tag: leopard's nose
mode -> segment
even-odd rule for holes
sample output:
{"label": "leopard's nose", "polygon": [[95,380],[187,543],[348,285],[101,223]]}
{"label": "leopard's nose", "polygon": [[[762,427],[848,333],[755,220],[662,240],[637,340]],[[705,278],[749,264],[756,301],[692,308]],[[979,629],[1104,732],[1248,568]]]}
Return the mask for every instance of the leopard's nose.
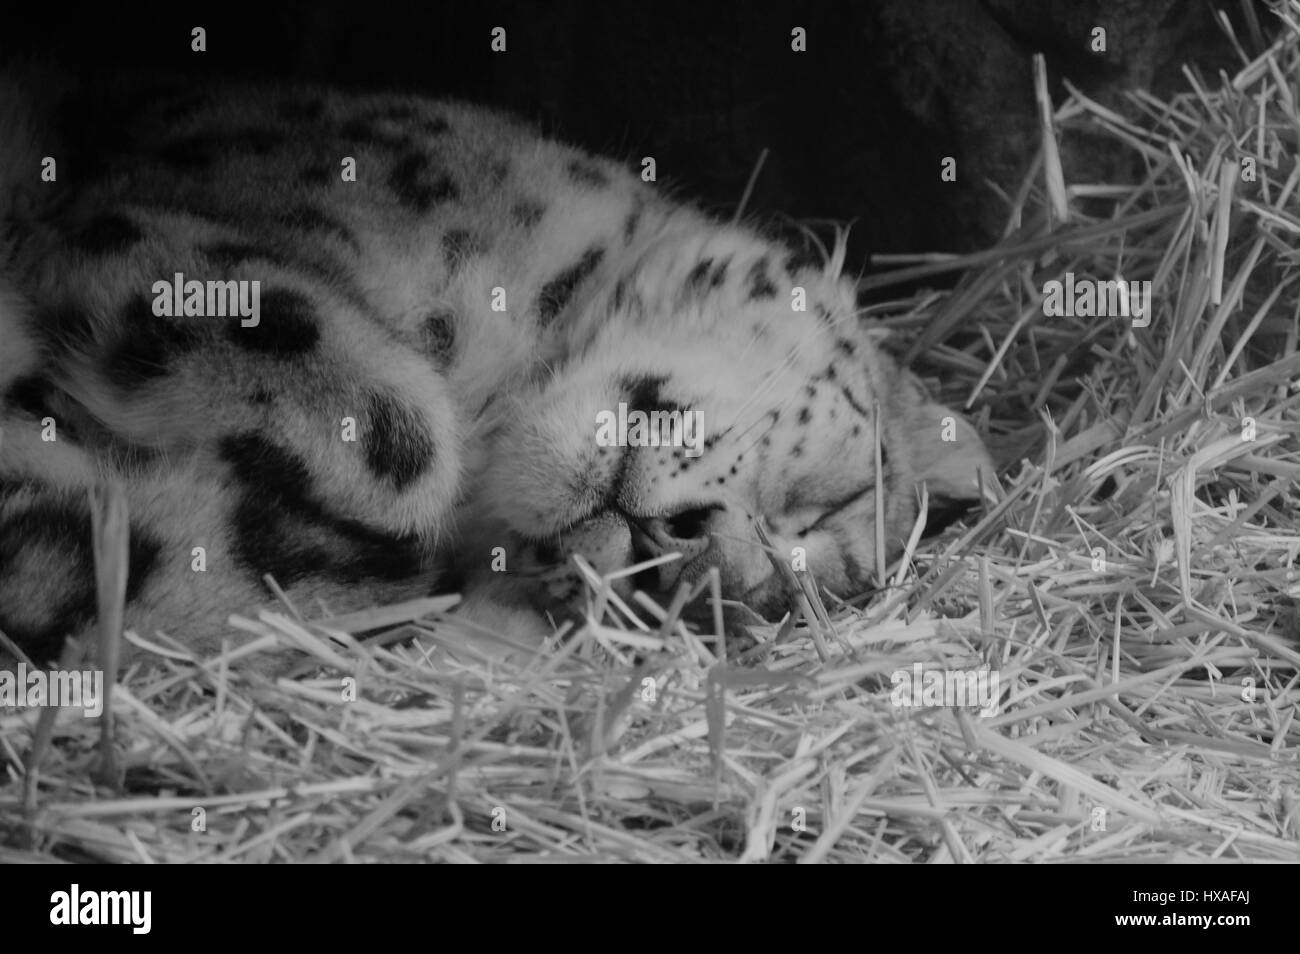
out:
{"label": "leopard's nose", "polygon": [[639,563],[669,554],[680,554],[680,558],[637,573],[635,580],[636,585],[647,590],[665,592],[674,588],[685,567],[693,561],[707,553],[713,541],[712,534],[723,522],[725,510],[721,505],[687,507],[665,516],[649,517],[628,517],[634,561]]}

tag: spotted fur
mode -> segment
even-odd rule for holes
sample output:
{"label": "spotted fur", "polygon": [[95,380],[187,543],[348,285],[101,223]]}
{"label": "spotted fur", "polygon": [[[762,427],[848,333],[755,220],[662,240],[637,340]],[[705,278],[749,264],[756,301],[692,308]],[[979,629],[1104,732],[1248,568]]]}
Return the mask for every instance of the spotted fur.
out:
{"label": "spotted fur", "polygon": [[[973,498],[976,470],[991,464],[976,434],[876,349],[836,263],[808,262],[748,226],[724,224],[663,195],[614,163],[549,140],[500,115],[457,103],[318,90],[243,89],[142,97],[67,88],[61,98],[11,78],[0,84],[0,115],[17,133],[0,146],[3,212],[0,337],[0,629],[34,655],[49,656],[94,615],[86,490],[113,475],[127,487],[132,529],[128,624],[209,647],[229,614],[267,602],[266,573],[306,612],[341,611],[431,592],[451,579],[470,588],[469,605],[488,619],[503,605],[562,612],[582,591],[569,557],[580,552],[602,573],[672,551],[681,558],[620,582],[666,593],[718,566],[726,593],[766,613],[784,606],[786,581],[757,542],[756,521],[765,521],[780,560],[802,548],[817,582],[844,596],[869,587],[875,574],[876,492],[884,499],[884,537],[893,551],[912,529],[919,480],[940,496]],[[247,326],[234,316],[157,315],[152,287],[178,274],[202,281],[259,281],[260,322]],[[596,416],[623,403],[637,410],[701,414],[702,454],[679,447],[600,446]],[[59,161],[57,181],[40,180],[42,156]],[[959,440],[939,440],[948,416]]]}

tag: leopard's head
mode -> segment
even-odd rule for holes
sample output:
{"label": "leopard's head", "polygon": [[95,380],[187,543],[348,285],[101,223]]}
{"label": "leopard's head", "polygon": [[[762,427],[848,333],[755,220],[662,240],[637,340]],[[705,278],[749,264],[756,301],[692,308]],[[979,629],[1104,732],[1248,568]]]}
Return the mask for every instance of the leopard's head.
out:
{"label": "leopard's head", "polygon": [[[784,252],[740,230],[714,231],[701,237],[667,236],[622,271],[612,272],[569,323],[564,359],[517,396],[503,417],[476,485],[472,509],[482,527],[494,522],[505,570],[495,582],[516,585],[534,605],[552,612],[582,607],[585,588],[573,557],[580,554],[600,575],[614,575],[617,594],[642,589],[666,604],[679,587],[719,569],[723,596],[771,618],[787,606],[792,570],[807,569],[819,585],[842,597],[869,590],[877,570],[879,532],[887,555],[895,556],[913,529],[922,482],[932,501],[973,501],[979,494],[978,470],[991,478],[993,463],[976,431],[958,413],[930,401],[915,378],[876,347],[880,336],[857,316],[851,284],[839,277],[840,249],[823,269],[792,264]],[[472,534],[478,562],[489,560],[483,533]],[[619,571],[660,560],[634,573]]]}

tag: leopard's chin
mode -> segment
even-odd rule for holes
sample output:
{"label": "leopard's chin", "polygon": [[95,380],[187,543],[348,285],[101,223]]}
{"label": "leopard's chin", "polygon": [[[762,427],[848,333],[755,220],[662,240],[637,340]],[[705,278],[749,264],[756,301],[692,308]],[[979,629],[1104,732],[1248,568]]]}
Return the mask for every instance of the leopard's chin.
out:
{"label": "leopard's chin", "polygon": [[[609,575],[609,603],[626,605],[644,622],[654,628],[666,614],[673,613],[682,593],[695,591],[693,596],[675,610],[675,615],[703,632],[715,628],[714,592],[712,586],[699,584],[707,568],[668,588],[662,588],[638,574],[621,576],[616,572]],[[586,622],[601,600],[601,584],[588,585],[575,568],[554,567],[549,581],[533,580],[521,585],[517,592],[539,613],[558,625],[568,621],[577,626]],[[722,584],[717,592],[726,621],[738,620],[751,624],[780,621],[789,611],[795,595],[779,575],[773,574],[748,588]],[[613,609],[615,617],[624,617],[616,604]]]}

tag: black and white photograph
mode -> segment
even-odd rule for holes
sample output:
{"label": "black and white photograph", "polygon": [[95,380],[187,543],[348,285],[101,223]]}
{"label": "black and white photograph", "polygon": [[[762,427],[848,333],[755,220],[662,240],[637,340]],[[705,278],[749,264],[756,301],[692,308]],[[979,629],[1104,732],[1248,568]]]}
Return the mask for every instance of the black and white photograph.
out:
{"label": "black and white photograph", "polygon": [[[580,0],[366,4],[301,1],[255,6],[172,3],[27,11],[0,38],[0,864],[203,865],[316,863],[1213,865],[1211,876],[1124,880],[1091,914],[1114,933],[1165,924],[1244,943],[1252,900],[1223,865],[1300,862],[1300,8],[1298,0]],[[62,888],[28,916],[43,923],[149,933],[149,903],[60,873]]]}

